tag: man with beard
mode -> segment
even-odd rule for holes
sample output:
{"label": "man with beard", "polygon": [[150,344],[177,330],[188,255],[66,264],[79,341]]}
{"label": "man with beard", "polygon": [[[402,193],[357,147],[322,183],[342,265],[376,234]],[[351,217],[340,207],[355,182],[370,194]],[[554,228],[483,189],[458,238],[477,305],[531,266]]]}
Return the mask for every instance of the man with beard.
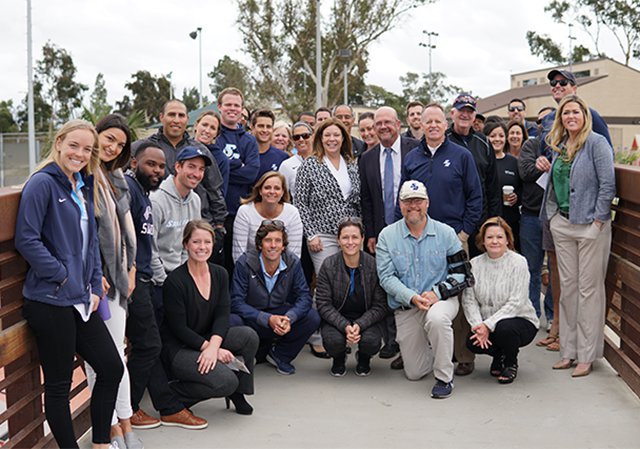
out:
{"label": "man with beard", "polygon": [[[149,429],[162,425],[177,426],[189,429],[202,429],[207,427],[207,421],[195,416],[180,403],[169,387],[167,377],[160,359],[161,341],[154,313],[152,301],[153,290],[151,260],[153,241],[153,217],[149,193],[158,188],[164,174],[166,162],[163,150],[151,142],[146,141],[138,146],[131,162],[131,168],[126,175],[131,198],[131,211],[137,238],[136,269],[136,284],[128,309],[129,314],[126,327],[126,335],[131,346],[131,352],[128,359],[128,367],[131,385],[131,403],[134,413],[131,419],[132,428]],[[154,406],[160,413],[161,419],[151,417],[140,408],[140,402],[147,387]]]}

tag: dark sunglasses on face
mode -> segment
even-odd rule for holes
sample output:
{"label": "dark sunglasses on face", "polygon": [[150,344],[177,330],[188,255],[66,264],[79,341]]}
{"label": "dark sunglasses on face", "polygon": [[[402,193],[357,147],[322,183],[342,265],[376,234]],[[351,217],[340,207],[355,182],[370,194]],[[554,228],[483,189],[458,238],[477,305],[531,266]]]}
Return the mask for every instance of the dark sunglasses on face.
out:
{"label": "dark sunglasses on face", "polygon": [[524,111],[524,107],[520,106],[510,106],[508,109],[509,112],[514,112],[516,111],[520,112]]}
{"label": "dark sunglasses on face", "polygon": [[293,141],[297,141],[302,139],[305,140],[309,139],[311,136],[311,134],[307,133],[302,133],[304,134],[293,135],[292,138]]}
{"label": "dark sunglasses on face", "polygon": [[566,79],[563,79],[559,80],[551,80],[550,83],[551,87],[554,87],[560,84],[560,86],[564,87],[568,85],[569,84],[573,85],[574,84],[570,81]]}

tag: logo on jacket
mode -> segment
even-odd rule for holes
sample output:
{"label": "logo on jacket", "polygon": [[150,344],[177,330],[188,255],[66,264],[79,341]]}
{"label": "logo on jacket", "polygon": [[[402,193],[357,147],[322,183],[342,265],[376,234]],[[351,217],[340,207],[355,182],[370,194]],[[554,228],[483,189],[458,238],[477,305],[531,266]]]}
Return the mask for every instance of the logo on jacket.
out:
{"label": "logo on jacket", "polygon": [[226,144],[224,150],[223,148],[223,152],[227,158],[232,159],[240,159],[240,155],[237,151],[236,153],[237,146],[234,144]]}
{"label": "logo on jacket", "polygon": [[151,206],[147,206],[143,215],[144,215],[145,220],[147,220],[147,222],[152,215],[152,210]]}
{"label": "logo on jacket", "polygon": [[58,201],[60,203],[62,203],[66,201],[68,199],[64,198],[59,198]]}
{"label": "logo on jacket", "polygon": [[278,167],[277,164],[274,163],[273,165],[272,163],[271,170],[276,171],[278,171]]}
{"label": "logo on jacket", "polygon": [[450,160],[448,159],[446,159],[443,163],[443,164],[445,167],[449,167],[451,164]]}

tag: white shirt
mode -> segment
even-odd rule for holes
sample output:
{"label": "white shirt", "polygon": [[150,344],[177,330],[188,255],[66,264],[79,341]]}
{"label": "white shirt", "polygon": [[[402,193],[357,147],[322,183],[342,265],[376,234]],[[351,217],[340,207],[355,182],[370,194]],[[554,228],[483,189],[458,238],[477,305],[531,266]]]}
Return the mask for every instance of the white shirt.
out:
{"label": "white shirt", "polygon": [[288,159],[282,162],[279,168],[279,172],[285,177],[287,187],[292,198],[292,200],[295,193],[295,182],[297,171],[304,161],[304,160],[301,156],[296,154],[292,156]]}
{"label": "white shirt", "polygon": [[346,200],[349,196],[351,194],[352,186],[348,173],[346,162],[341,155],[340,158],[339,169],[336,169],[332,162],[324,155],[323,161],[328,167],[330,171],[339,184],[343,197]]}
{"label": "white shirt", "polygon": [[[395,202],[397,197],[401,178],[401,139],[399,135],[391,147],[394,175],[393,186],[394,190],[393,197]],[[381,185],[384,189],[384,176],[386,157],[385,147],[380,142],[380,173]],[[384,191],[383,193],[383,199],[384,197]]]}

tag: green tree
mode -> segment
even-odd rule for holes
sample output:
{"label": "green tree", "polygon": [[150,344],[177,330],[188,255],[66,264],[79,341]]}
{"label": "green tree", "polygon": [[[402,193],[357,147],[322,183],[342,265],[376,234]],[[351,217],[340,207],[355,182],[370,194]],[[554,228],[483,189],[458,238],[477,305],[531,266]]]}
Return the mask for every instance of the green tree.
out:
{"label": "green tree", "polygon": [[425,73],[419,74],[412,72],[407,72],[406,75],[399,77],[402,85],[403,100],[406,104],[411,101],[420,101],[425,104],[435,102],[445,104],[455,95],[466,90],[458,86],[446,83],[446,74],[439,72],[432,72],[432,89],[430,86],[430,79],[429,75]]}
{"label": "green tree", "polygon": [[405,103],[403,97],[387,90],[380,86],[374,85],[367,85],[364,90],[362,96],[356,99],[357,102],[365,106],[373,108],[378,108],[382,106],[388,106],[394,108],[399,114],[405,109]]}
{"label": "green tree", "polygon": [[6,101],[0,101],[0,133],[14,132],[18,131],[17,124],[14,117],[14,109],[12,100],[8,100]]}
{"label": "green tree", "polygon": [[[200,107],[199,100],[199,93],[197,87],[193,87],[189,89],[185,88],[184,87],[182,95],[182,101],[186,106],[188,111],[192,111],[197,109]],[[205,95],[203,98],[203,105],[207,105],[209,102],[208,98]]]}
{"label": "green tree", "polygon": [[170,79],[170,74],[158,76],[153,75],[147,71],[140,70],[133,74],[131,80],[124,85],[132,93],[132,100],[123,98],[123,101],[118,103],[118,109],[122,111],[122,106],[131,106],[129,112],[135,110],[144,111],[146,123],[157,123],[159,114],[164,103],[173,98],[173,91]]}
{"label": "green tree", "polygon": [[76,109],[82,107],[82,97],[89,87],[75,80],[77,70],[70,54],[65,50],[48,41],[42,48],[42,58],[36,62],[35,71],[35,81],[41,84],[41,96],[52,108],[54,125],[58,125],[72,118]]}
{"label": "green tree", "polygon": [[213,95],[217,98],[217,96],[224,88],[231,87],[235,87],[241,90],[249,102],[256,103],[257,97],[254,87],[254,82],[249,75],[249,68],[240,62],[231,58],[226,54],[207,75],[212,81],[209,86]]}
{"label": "green tree", "polygon": [[[362,80],[367,71],[370,45],[399,23],[402,17],[413,8],[435,0],[333,0],[330,15],[323,20],[322,31],[322,79],[315,79],[315,45],[317,0],[236,0],[238,4],[238,28],[243,37],[245,51],[251,58],[256,69],[255,81],[256,89],[264,94],[266,98],[280,105],[292,116],[301,110],[310,109],[314,106],[315,86],[319,83],[322,87],[322,103],[327,106],[340,102],[343,95],[343,73],[347,72],[351,99],[364,93],[365,86]],[[352,54],[347,58],[340,58],[340,50],[348,50]]]}
{"label": "green tree", "polygon": [[83,118],[94,123],[111,112],[112,109],[107,100],[107,91],[104,79],[104,76],[101,72],[97,74],[93,90],[90,95],[90,102],[89,107],[83,106]]}
{"label": "green tree", "polygon": [[[44,97],[42,93],[43,89],[42,83],[35,79],[33,84],[34,102],[34,112],[35,132],[51,132],[53,128],[52,117],[53,119],[53,109],[51,105]],[[28,129],[28,100],[26,94],[17,112],[19,126],[21,131],[26,132]]]}

